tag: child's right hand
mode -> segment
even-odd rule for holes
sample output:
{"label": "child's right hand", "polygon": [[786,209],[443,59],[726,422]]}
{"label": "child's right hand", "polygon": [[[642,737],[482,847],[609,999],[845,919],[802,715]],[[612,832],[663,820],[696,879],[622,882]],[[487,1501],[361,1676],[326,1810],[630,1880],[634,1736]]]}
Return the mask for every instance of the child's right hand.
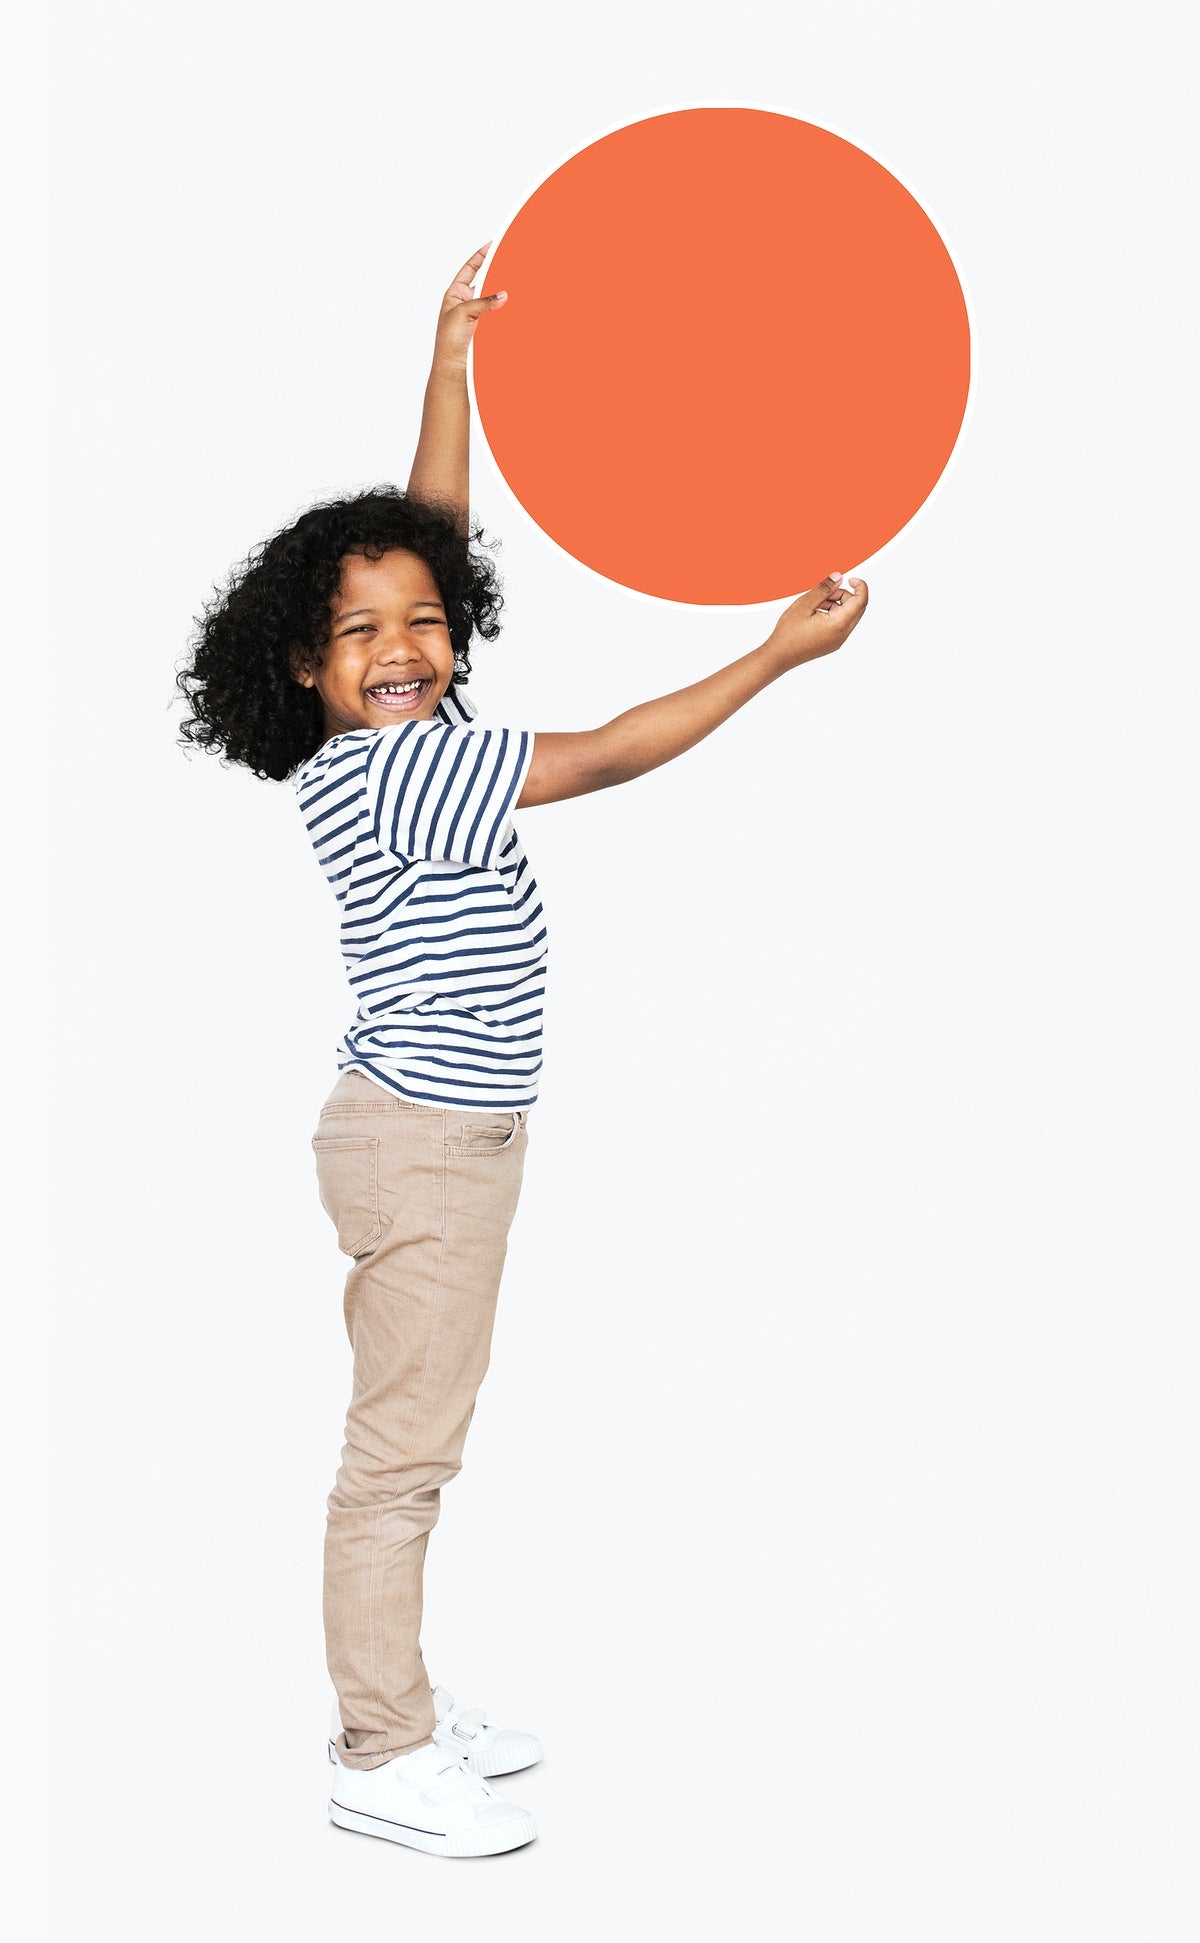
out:
{"label": "child's right hand", "polygon": [[831,574],[792,603],[779,618],[766,645],[778,658],[781,669],[790,669],[839,648],[858,623],[866,609],[868,597],[867,583],[862,580],[849,580],[843,588],[838,574]]}
{"label": "child's right hand", "polygon": [[472,289],[491,244],[485,244],[463,265],[442,299],[435,341],[434,364],[450,370],[466,372],[468,354],[478,321],[484,315],[501,307],[507,298],[507,292],[500,291],[478,298]]}

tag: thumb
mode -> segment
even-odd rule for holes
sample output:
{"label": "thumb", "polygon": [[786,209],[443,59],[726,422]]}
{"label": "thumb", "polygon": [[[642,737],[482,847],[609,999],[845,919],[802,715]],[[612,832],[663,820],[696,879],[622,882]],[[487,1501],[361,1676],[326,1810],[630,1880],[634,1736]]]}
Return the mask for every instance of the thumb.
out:
{"label": "thumb", "polygon": [[461,307],[473,322],[488,312],[499,308],[506,302],[508,293],[503,290],[483,297],[470,300]]}
{"label": "thumb", "polygon": [[807,591],[802,598],[816,605],[837,596],[841,596],[846,590],[841,585],[841,576],[837,573],[831,573]]}

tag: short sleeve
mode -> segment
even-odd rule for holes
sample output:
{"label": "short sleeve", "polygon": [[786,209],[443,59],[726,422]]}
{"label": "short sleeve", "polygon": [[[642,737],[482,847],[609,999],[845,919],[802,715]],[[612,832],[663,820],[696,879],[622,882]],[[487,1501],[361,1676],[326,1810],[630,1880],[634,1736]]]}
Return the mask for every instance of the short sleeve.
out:
{"label": "short sleeve", "polygon": [[407,859],[456,861],[481,868],[494,868],[507,840],[508,827],[534,753],[534,731],[467,727],[427,720],[379,731],[367,756],[365,780],[374,836],[382,851]]}

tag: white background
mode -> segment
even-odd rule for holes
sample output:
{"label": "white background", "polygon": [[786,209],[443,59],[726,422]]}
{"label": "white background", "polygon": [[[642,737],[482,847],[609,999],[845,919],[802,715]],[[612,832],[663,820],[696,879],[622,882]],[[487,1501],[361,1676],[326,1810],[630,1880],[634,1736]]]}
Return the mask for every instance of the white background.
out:
{"label": "white background", "polygon": [[[794,1935],[829,1942],[1194,1938],[1197,1699],[1194,1174],[1191,522],[1183,70],[1159,6],[1101,20],[1069,6],[676,9],[617,0],[577,15],[506,6],[60,6],[44,68],[31,172],[52,195],[42,267],[19,304],[52,362],[44,554],[20,696],[52,785],[52,947],[31,941],[36,997],[12,1036],[36,1054],[54,1218],[29,1290],[61,1332],[27,1385],[35,1446],[12,1480],[40,1528],[53,1646],[26,1737],[48,1760],[33,1819],[56,1830],[55,1936],[197,1937]],[[522,815],[552,932],[546,1058],[487,1382],[429,1557],[424,1647],[432,1677],[546,1742],[545,1764],[497,1786],[536,1815],[539,1841],[503,1860],[456,1866],[330,1828],[319,1555],[350,1377],[335,1238],[317,1200],[309,1142],[349,1011],[330,900],[288,788],[180,751],[172,682],[201,602],[251,546],[317,498],[408,475],[439,295],[460,263],[562,158],[624,119],[720,99],[781,109],[832,128],[892,168],[940,226],[965,282],[976,334],[972,414],[937,494],[865,572],[871,609],[844,651],[784,679],[686,757],[627,787]],[[584,571],[533,528],[476,442],[474,509],[501,543],[506,630],[478,648],[471,690],[485,721],[583,729],[743,654],[782,609],[703,613],[634,597]],[[780,237],[810,263],[816,304],[853,236]],[[563,275],[563,331],[589,296],[584,237]],[[36,878],[41,812],[28,809],[9,869]],[[681,312],[719,265],[669,259]],[[798,464],[840,439],[835,411]]]}

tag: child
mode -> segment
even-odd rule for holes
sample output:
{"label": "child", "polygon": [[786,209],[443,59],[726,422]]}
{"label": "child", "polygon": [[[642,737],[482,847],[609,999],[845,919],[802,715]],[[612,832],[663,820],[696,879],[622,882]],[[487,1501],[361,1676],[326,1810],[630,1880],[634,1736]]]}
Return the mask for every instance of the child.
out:
{"label": "child", "polygon": [[328,1663],[338,1702],[331,1815],[335,1823],[434,1853],[477,1856],[512,1849],[535,1837],[531,1816],[494,1794],[486,1778],[530,1766],[542,1752],[533,1736],[497,1727],[428,1682],[419,1642],[424,1556],[444,1485],[456,1474],[488,1356],[507,1239],[522,1183],[530,1110],[537,1100],[547,945],[541,902],[512,813],[639,777],[692,747],[781,674],[840,646],[865,612],[867,586],[832,575],[788,606],[765,642],[711,676],[581,733],[478,727],[465,690],[472,637],[495,638],[501,593],[468,515],[468,351],[479,320],[506,300],[472,294],[487,245],[467,262],[443,300],[416,455],[406,494],[390,487],[317,506],[255,551],[203,616],[191,665],[177,678],[193,709],[182,736],[270,779],[292,778],[311,840],[340,907],[341,943],[358,1012],[338,1050],[339,1079],[321,1109],[313,1143],[321,1199],[350,1258],[344,1309],[355,1362],[345,1445],[328,1509],[323,1597]]}

